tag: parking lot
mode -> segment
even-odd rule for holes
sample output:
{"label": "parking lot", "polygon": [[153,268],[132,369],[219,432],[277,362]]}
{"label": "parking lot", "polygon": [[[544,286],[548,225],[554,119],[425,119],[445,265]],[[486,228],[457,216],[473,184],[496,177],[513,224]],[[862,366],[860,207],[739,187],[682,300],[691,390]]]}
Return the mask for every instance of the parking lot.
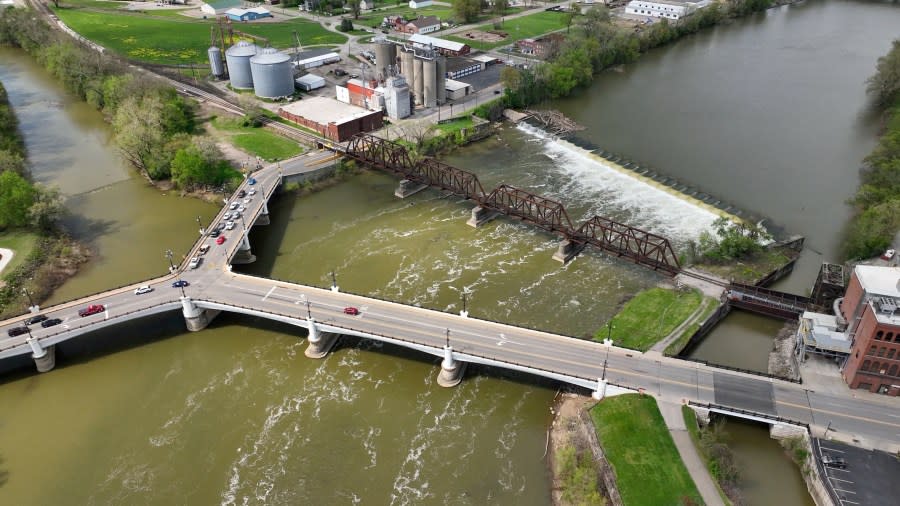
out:
{"label": "parking lot", "polygon": [[887,452],[866,450],[841,443],[814,438],[813,442],[816,464],[835,503],[842,506],[864,505],[869,506],[895,506],[900,496],[900,483],[897,479],[900,474],[900,460]]}

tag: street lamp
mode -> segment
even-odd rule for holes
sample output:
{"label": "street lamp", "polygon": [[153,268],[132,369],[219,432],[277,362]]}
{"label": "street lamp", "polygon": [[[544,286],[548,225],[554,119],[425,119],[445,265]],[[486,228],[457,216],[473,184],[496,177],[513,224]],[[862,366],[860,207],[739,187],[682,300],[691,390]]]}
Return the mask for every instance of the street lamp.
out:
{"label": "street lamp", "polygon": [[306,300],[306,304],[308,316],[308,319],[311,320],[311,305],[309,300]]}
{"label": "street lamp", "polygon": [[175,271],[177,269],[176,268],[173,262],[173,255],[174,255],[171,249],[167,249],[165,252],[165,255],[168,260],[170,265],[170,270],[169,268],[170,273]]}
{"label": "street lamp", "polygon": [[200,228],[199,231],[200,235],[203,235],[204,233],[204,227],[201,221],[201,216],[198,215],[197,218],[197,222]]}
{"label": "street lamp", "polygon": [[331,271],[330,273],[332,280],[332,288],[331,286],[332,291],[337,291],[336,276],[334,271]]}
{"label": "street lamp", "polygon": [[827,439],[827,434],[830,429],[831,429],[832,422],[833,421],[829,420],[825,431],[823,435],[823,439]]}
{"label": "street lamp", "polygon": [[28,299],[29,303],[29,309],[35,306],[32,299],[29,291],[28,291],[27,287],[23,287],[22,289],[24,294],[25,294]]}

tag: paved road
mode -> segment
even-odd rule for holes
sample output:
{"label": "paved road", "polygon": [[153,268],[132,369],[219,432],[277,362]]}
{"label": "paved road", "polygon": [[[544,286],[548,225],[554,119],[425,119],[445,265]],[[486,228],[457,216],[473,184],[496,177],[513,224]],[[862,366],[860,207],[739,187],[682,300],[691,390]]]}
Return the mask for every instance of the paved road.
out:
{"label": "paved road", "polygon": [[[178,273],[44,309],[44,314],[65,320],[62,325],[45,329],[33,325],[32,333],[45,347],[92,330],[156,312],[181,308],[181,290],[170,286],[176,275],[190,283],[184,293],[202,307],[215,307],[273,318],[300,326],[306,326],[307,308],[318,323],[339,328],[344,335],[386,336],[400,343],[439,355],[449,335],[453,350],[471,358],[546,375],[565,375],[569,382],[585,386],[602,376],[607,358],[606,376],[610,382],[673,401],[691,400],[772,414],[818,427],[819,433],[829,424],[841,434],[854,434],[861,444],[893,451],[900,448],[900,420],[895,399],[857,399],[847,395],[811,392],[800,385],[671,358],[652,352],[644,354],[603,344],[344,293],[231,272],[228,263],[240,245],[243,226],[239,221],[234,230],[225,232],[226,241],[219,246],[206,236],[197,241],[192,252],[206,242],[212,245],[198,269],[183,269]],[[282,176],[274,165],[252,175],[257,184],[244,183],[241,189],[258,191],[247,203],[243,222],[248,226],[254,222]],[[25,335],[6,339],[6,329],[21,324],[24,316],[0,323],[0,359],[30,353]],[[91,302],[108,306],[104,313],[80,319],[76,311]],[[155,291],[142,295],[132,294],[138,284],[149,284]],[[344,314],[343,307],[356,306],[362,311],[358,317]]]}

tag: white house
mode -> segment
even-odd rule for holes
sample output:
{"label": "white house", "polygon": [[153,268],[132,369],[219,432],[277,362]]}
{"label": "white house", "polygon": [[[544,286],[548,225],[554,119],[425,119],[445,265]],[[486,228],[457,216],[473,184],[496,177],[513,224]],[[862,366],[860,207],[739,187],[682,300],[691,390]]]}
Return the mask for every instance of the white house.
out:
{"label": "white house", "polygon": [[374,0],[361,0],[359,4],[360,8],[360,10],[370,10],[374,9],[375,5],[375,4]]}
{"label": "white house", "polygon": [[208,0],[201,4],[200,10],[205,14],[213,16],[223,14],[228,10],[234,8],[239,8],[241,5],[241,0]]}
{"label": "white house", "polygon": [[432,6],[432,0],[409,0],[409,8],[415,9],[427,7]]}
{"label": "white house", "polygon": [[696,8],[694,3],[676,1],[672,0],[632,0],[626,6],[625,13],[638,16],[645,16],[677,20],[693,12]]}

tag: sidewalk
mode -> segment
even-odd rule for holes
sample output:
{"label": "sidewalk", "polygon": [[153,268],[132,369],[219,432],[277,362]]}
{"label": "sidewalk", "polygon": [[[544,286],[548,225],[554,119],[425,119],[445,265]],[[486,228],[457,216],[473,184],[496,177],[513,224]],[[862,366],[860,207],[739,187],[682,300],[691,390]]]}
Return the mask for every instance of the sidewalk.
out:
{"label": "sidewalk", "polygon": [[658,406],[681,457],[687,469],[707,506],[725,506],[723,501],[714,482],[698,452],[685,426],[680,404],[658,400]]}

